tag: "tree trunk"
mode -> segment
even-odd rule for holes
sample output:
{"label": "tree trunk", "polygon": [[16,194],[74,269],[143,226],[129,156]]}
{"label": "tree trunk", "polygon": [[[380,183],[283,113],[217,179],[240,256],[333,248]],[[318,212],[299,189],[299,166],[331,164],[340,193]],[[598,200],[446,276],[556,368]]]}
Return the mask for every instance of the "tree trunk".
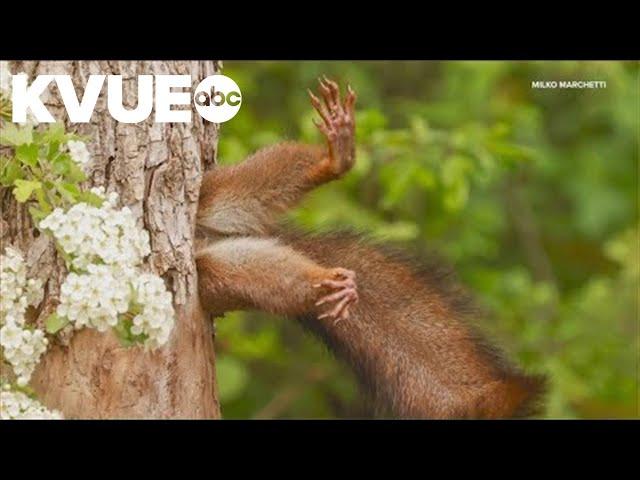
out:
{"label": "tree trunk", "polygon": [[[174,295],[176,322],[169,342],[156,351],[146,352],[140,347],[123,348],[113,333],[101,333],[87,329],[75,332],[69,339],[54,342],[34,373],[31,383],[40,401],[49,408],[58,409],[68,418],[218,418],[220,414],[215,385],[213,331],[211,323],[200,307],[197,291],[197,277],[193,253],[194,228],[202,171],[215,163],[218,127],[204,120],[194,112],[192,123],[154,123],[153,113],[146,121],[136,124],[116,122],[107,111],[106,82],[91,121],[85,124],[70,124],[56,88],[52,87],[41,97],[56,120],[65,120],[67,129],[89,137],[87,143],[93,158],[88,184],[120,193],[120,201],[134,212],[140,225],[150,232],[152,252],[144,267],[161,275]],[[89,74],[123,74],[123,99],[126,107],[134,108],[137,103],[138,88],[136,78],[139,74],[190,74],[194,85],[220,68],[216,62],[159,61],[145,62],[70,61],[66,62],[11,62],[11,72],[26,72],[32,81],[37,74],[71,74],[80,99]],[[46,298],[38,318],[40,323],[55,307],[55,298],[64,275],[64,267],[50,240],[34,231],[24,208],[19,208],[6,190],[2,196],[2,245],[13,244],[24,252],[31,272],[46,281]]]}

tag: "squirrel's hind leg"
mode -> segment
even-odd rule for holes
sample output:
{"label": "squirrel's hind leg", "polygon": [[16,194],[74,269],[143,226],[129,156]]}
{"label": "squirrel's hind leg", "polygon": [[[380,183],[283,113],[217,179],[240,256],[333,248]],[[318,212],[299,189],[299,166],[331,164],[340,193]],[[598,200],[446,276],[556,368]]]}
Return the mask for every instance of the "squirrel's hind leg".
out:
{"label": "squirrel's hind leg", "polygon": [[198,251],[196,257],[199,279],[199,290],[204,309],[217,313],[233,310],[257,309],[276,314],[295,316],[312,314],[322,321],[337,321],[349,317],[349,307],[357,301],[355,273],[341,268],[326,268],[317,264],[307,257],[273,238],[247,237],[236,237],[213,242]]}

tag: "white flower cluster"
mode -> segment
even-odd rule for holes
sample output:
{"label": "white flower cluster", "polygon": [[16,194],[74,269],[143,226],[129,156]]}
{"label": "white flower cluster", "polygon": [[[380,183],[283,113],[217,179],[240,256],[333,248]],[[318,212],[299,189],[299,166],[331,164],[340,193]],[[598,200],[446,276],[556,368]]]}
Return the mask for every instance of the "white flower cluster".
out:
{"label": "white flower cluster", "polygon": [[2,345],[4,358],[12,365],[13,370],[17,377],[17,383],[22,386],[27,384],[41,357],[47,350],[48,342],[42,330],[38,329],[29,329],[23,328],[12,323],[8,323],[0,329],[0,334],[1,338],[0,343]]}
{"label": "white flower cluster", "polygon": [[[174,313],[171,294],[167,291],[162,279],[156,275],[141,272],[139,267],[143,260],[150,252],[149,237],[146,231],[137,227],[132,212],[126,207],[116,210],[117,194],[111,193],[100,208],[83,203],[76,204],[66,212],[57,209],[39,223],[39,227],[49,231],[70,259],[70,263],[80,273],[69,273],[62,286],[57,314],[69,320],[75,328],[90,327],[103,332],[128,319],[129,334],[144,340],[144,345],[149,348],[156,348],[167,341],[174,324]],[[105,198],[102,190],[95,189],[91,191]]]}
{"label": "white flower cluster", "polygon": [[63,417],[61,413],[55,410],[50,411],[36,400],[30,398],[25,394],[19,391],[11,391],[8,384],[3,386],[0,395],[0,419],[5,420],[16,419],[62,419]]}
{"label": "white flower cluster", "polygon": [[0,93],[4,94],[9,98],[11,97],[11,93],[12,83],[11,84],[12,76],[10,72],[8,61],[0,61]]}
{"label": "white flower cluster", "polygon": [[156,348],[166,343],[173,327],[174,315],[171,293],[167,291],[163,280],[156,275],[146,273],[135,276],[132,280],[135,302],[141,310],[133,319],[133,325],[130,332],[135,335],[144,335],[148,337],[144,344],[148,348]]}
{"label": "white flower cluster", "polygon": [[0,290],[2,294],[0,298],[0,344],[5,360],[11,364],[19,385],[26,385],[42,354],[46,351],[48,342],[42,330],[28,327],[25,323],[25,313],[29,305],[37,305],[42,300],[42,292],[41,283],[33,279],[26,280],[26,266],[20,252],[11,248],[6,248],[5,254],[0,257]]}
{"label": "white flower cluster", "polygon": [[85,326],[91,327],[103,332],[117,325],[119,315],[128,312],[131,294],[129,283],[133,273],[112,265],[106,265],[90,264],[87,268],[87,273],[80,274],[69,273],[60,289],[60,303],[57,309],[57,314],[68,319],[77,330]]}
{"label": "white flower cluster", "polygon": [[89,152],[85,143],[81,141],[71,140],[67,142],[67,147],[70,153],[71,158],[79,165],[82,166],[86,164],[90,161],[91,157]]}
{"label": "white flower cluster", "polygon": [[20,252],[8,246],[5,250],[5,254],[0,257],[0,289],[3,293],[0,297],[0,325],[8,321],[16,323],[22,323],[25,311],[29,305],[37,305],[42,299],[42,295],[41,282],[35,279],[27,279],[26,265]]}
{"label": "white flower cluster", "polygon": [[[76,204],[66,212],[58,208],[40,222],[39,228],[49,231],[63,250],[72,257],[71,264],[75,269],[86,270],[91,263],[102,263],[125,267],[138,265],[150,253],[149,236],[146,230],[138,228],[133,214],[127,206],[121,209],[115,208],[118,198],[117,193],[111,193],[100,208],[95,207],[83,202]],[[101,189],[92,189],[93,193],[103,196]]]}
{"label": "white flower cluster", "polygon": [[60,304],[57,309],[57,314],[68,319],[76,329],[91,327],[103,332],[115,326],[126,317],[130,320],[130,335],[143,337],[145,347],[152,349],[163,345],[168,339],[174,324],[174,313],[171,293],[167,291],[163,280],[157,275],[139,272],[136,268],[128,267],[124,268],[114,265],[99,265],[93,264],[88,266],[87,273],[82,274],[70,273],[61,287]]}

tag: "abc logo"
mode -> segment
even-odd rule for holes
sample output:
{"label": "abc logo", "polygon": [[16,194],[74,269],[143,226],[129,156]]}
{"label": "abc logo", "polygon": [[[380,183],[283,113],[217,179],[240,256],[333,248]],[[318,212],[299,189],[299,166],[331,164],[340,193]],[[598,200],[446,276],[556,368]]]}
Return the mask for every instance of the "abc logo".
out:
{"label": "abc logo", "polygon": [[194,98],[195,107],[200,115],[208,121],[216,123],[222,123],[228,121],[236,115],[240,108],[242,100],[240,89],[236,83],[229,77],[222,75],[213,75],[206,78],[197,86]]}

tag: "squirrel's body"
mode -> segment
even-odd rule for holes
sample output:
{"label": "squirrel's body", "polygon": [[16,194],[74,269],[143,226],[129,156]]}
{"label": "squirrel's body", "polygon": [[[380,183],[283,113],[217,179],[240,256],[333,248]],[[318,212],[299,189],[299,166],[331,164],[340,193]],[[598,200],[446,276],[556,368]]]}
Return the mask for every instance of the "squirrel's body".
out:
{"label": "squirrel's body", "polygon": [[344,104],[340,103],[337,86],[328,80],[320,85],[326,106],[312,95],[312,101],[325,123],[318,126],[328,139],[328,149],[293,143],[285,143],[261,150],[241,164],[216,168],[204,175],[197,224],[210,238],[197,253],[200,295],[205,308],[216,314],[242,309],[258,309],[299,319],[304,326],[319,336],[337,356],[353,367],[359,380],[374,400],[379,413],[412,418],[502,418],[526,416],[535,413],[544,385],[543,378],[525,375],[506,361],[476,333],[470,322],[472,313],[463,293],[435,268],[417,266],[389,248],[375,245],[354,234],[308,235],[279,230],[276,225],[278,215],[297,203],[306,192],[323,183],[343,175],[354,164],[354,133],[353,110],[355,95],[350,91]]}

